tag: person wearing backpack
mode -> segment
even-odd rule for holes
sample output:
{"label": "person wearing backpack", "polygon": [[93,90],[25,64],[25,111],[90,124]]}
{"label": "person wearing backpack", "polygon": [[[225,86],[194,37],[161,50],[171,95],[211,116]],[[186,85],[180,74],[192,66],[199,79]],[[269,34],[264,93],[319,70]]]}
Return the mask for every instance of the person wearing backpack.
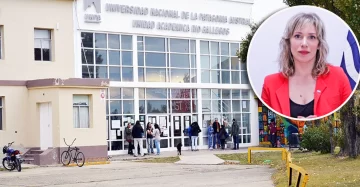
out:
{"label": "person wearing backpack", "polygon": [[198,135],[201,131],[200,126],[199,128],[198,122],[193,122],[191,125],[191,133],[192,147],[192,151],[198,151],[197,147],[198,139]]}
{"label": "person wearing backpack", "polygon": [[191,149],[192,150],[193,150],[192,137],[192,126],[191,128],[192,124],[188,127],[187,132],[187,133],[189,137],[189,142]]}

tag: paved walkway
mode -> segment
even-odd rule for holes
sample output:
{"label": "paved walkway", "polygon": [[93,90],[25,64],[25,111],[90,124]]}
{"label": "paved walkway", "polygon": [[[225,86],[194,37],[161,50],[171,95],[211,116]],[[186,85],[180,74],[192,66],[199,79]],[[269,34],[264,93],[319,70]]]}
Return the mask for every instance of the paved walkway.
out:
{"label": "paved walkway", "polygon": [[204,154],[202,155],[198,155],[184,156],[180,156],[180,161],[176,162],[175,163],[175,164],[188,165],[216,165],[223,164],[225,161],[212,154]]}
{"label": "paved walkway", "polygon": [[[196,164],[201,165],[213,165],[222,164],[224,161],[216,156],[214,155],[217,154],[226,154],[243,153],[247,153],[247,148],[242,148],[238,150],[233,150],[229,149],[225,150],[205,150],[193,151],[182,151],[182,155],[180,157],[180,161],[175,164],[188,164],[192,165]],[[143,157],[136,157],[129,155],[119,155],[113,156],[109,159],[112,161],[120,161],[139,160],[155,158],[173,157],[178,156],[176,151],[165,151],[158,155],[146,155]]]}

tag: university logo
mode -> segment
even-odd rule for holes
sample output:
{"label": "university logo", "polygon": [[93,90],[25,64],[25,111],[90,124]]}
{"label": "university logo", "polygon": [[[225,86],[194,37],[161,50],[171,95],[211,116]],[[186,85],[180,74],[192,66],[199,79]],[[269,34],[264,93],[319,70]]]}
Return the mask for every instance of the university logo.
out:
{"label": "university logo", "polygon": [[84,11],[85,11],[90,7],[91,7],[93,4],[96,10],[96,12],[100,14],[101,12],[101,0],[84,0]]}
{"label": "university logo", "polygon": [[86,12],[89,7],[94,6],[97,14],[87,14],[85,13],[84,21],[86,22],[93,23],[100,23],[101,21],[101,0],[83,0],[84,2],[84,11]]}

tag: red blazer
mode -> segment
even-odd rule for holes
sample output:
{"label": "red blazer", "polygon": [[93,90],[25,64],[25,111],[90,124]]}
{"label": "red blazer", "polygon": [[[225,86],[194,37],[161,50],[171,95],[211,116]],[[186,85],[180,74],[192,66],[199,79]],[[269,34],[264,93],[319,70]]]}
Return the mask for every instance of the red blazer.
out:
{"label": "red blazer", "polygon": [[[342,68],[330,65],[328,65],[329,69],[329,73],[318,77],[316,83],[314,95],[314,115],[319,117],[328,114],[336,109],[344,103],[351,94],[352,90],[348,79]],[[280,73],[275,73],[277,74],[272,74],[265,77],[261,96],[262,100],[275,111],[287,116],[291,116],[290,115],[289,83],[287,78]]]}

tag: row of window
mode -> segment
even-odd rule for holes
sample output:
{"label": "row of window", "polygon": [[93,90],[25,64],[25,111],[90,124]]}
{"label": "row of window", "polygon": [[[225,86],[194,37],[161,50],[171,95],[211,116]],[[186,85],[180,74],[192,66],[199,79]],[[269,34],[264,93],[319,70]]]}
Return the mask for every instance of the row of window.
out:
{"label": "row of window", "polygon": [[[151,99],[149,100],[156,99],[182,99],[187,100],[191,98],[193,99],[197,99],[197,89],[188,89],[174,88],[170,89],[166,88],[139,88],[139,99]],[[218,100],[219,99],[241,99],[250,100],[250,91],[246,89],[247,90],[233,89],[201,89],[202,99]],[[133,88],[124,88],[112,87],[107,90],[106,97],[108,99],[114,100],[127,99],[135,99],[134,90]]]}
{"label": "row of window", "polygon": [[[197,83],[197,73],[196,69],[188,69],[166,68],[146,68],[140,67],[136,69],[132,67],[123,67],[101,66],[82,66],[82,78],[104,78],[112,80],[110,81],[134,82],[134,71],[137,70],[138,72],[138,82],[162,82],[185,83]],[[249,84],[248,76],[246,71],[235,71],[213,70],[201,70],[201,83],[207,83],[230,84]]]}
{"label": "row of window", "polygon": [[[113,81],[134,82],[134,72],[137,71],[139,82],[162,82],[185,83],[197,83],[197,77],[200,76],[201,83],[236,84],[249,84],[245,64],[241,63],[236,55],[238,49],[240,44],[236,43],[208,41],[200,40],[200,46],[197,46],[195,40],[187,39],[163,38],[159,37],[139,36],[135,38],[132,35],[125,35],[101,33],[81,32],[83,47],[81,51],[82,61],[82,78],[108,78]],[[196,57],[200,55],[200,67],[197,67]],[[137,57],[137,63],[133,59],[133,52]],[[200,47],[200,53],[196,53],[196,47]],[[201,69],[201,76],[197,72],[197,68]],[[133,44],[135,39],[137,47],[135,49]],[[139,68],[134,68],[135,63]]]}
{"label": "row of window", "polygon": [[[198,104],[197,89],[177,89],[155,88],[139,88],[139,105],[138,112],[141,114],[156,114],[179,113],[198,113]],[[250,95],[249,90],[229,89],[202,89],[202,100],[201,111],[204,113],[223,113],[242,112],[246,113],[250,112]],[[135,98],[133,88],[110,88],[107,92],[106,113],[112,116],[135,114],[134,100]]]}
{"label": "row of window", "polygon": [[[51,61],[51,53],[52,41],[51,43],[52,38],[51,36],[52,32],[51,30],[45,29],[34,29],[34,60],[37,61]],[[3,45],[2,47],[3,42],[3,38],[4,34],[3,33],[4,31],[3,26],[0,26],[0,59],[2,59],[4,58],[3,49]]]}

